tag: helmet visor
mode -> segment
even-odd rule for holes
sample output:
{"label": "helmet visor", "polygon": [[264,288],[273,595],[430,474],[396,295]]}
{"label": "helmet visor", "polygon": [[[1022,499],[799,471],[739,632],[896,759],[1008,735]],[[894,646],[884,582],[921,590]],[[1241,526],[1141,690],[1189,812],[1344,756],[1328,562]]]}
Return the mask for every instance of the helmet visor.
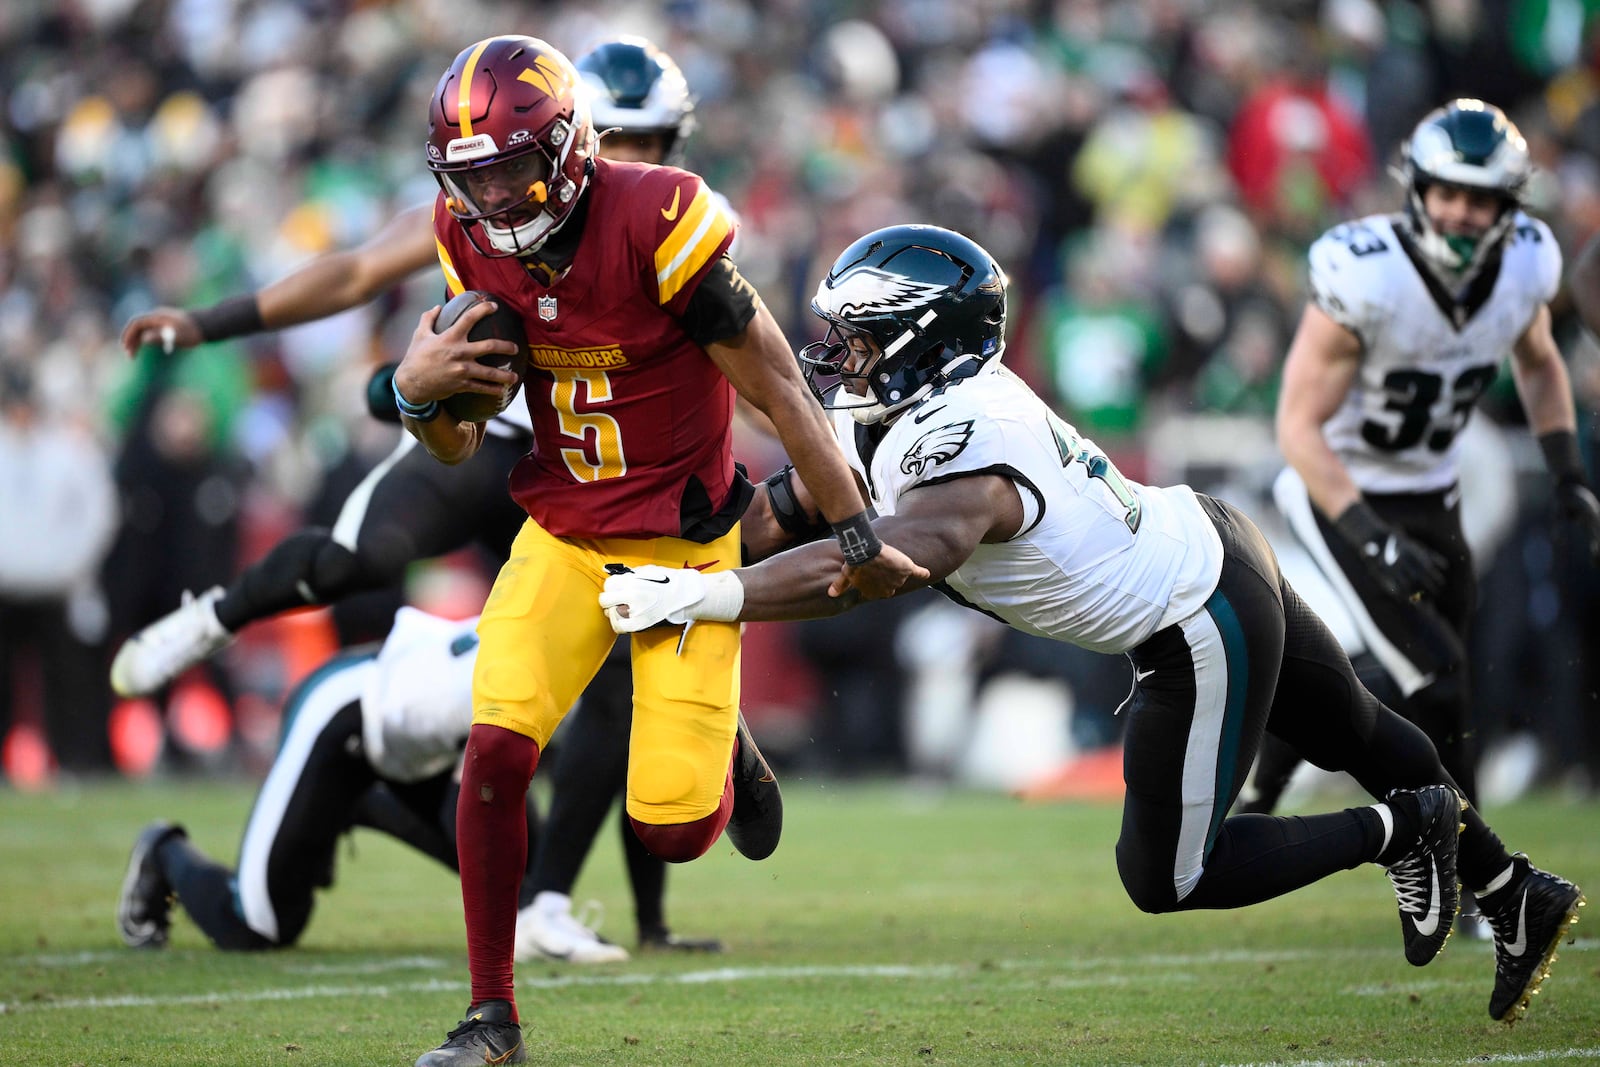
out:
{"label": "helmet visor", "polygon": [[480,222],[503,229],[511,229],[534,220],[548,200],[553,168],[551,161],[540,151],[529,151],[510,158],[462,170],[438,172],[447,196],[447,206],[454,217],[463,222]]}

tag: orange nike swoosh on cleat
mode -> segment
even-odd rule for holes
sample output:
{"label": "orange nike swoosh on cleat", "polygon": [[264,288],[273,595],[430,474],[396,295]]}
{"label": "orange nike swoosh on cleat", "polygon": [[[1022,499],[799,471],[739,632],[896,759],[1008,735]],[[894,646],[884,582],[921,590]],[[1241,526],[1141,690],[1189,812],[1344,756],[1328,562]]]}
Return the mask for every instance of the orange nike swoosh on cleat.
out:
{"label": "orange nike swoosh on cleat", "polygon": [[678,214],[679,203],[679,199],[681,192],[681,188],[674,188],[674,196],[670,206],[661,210],[661,214],[665,220],[670,222],[675,220]]}
{"label": "orange nike swoosh on cleat", "polygon": [[486,1054],[484,1062],[488,1065],[497,1065],[507,1063],[511,1057],[521,1046],[519,1041],[519,1044],[506,1051],[503,1055],[496,1057],[492,1057]]}

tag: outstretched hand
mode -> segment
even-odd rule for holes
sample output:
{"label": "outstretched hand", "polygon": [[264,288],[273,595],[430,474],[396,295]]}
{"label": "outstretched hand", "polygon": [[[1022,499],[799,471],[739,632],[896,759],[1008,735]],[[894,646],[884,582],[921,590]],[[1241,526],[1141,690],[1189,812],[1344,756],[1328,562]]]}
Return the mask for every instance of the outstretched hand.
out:
{"label": "outstretched hand", "polygon": [[121,345],[130,357],[136,355],[141,346],[158,344],[166,354],[170,354],[177,349],[194,347],[202,343],[204,339],[194,317],[186,310],[170,307],[159,307],[132,318],[123,329],[120,339]]}
{"label": "outstretched hand", "polygon": [[829,584],[828,595],[837,598],[854,588],[864,599],[883,599],[896,595],[909,580],[921,581],[930,577],[930,572],[890,544],[884,543],[879,553],[865,563],[857,565],[843,564],[839,575]]}

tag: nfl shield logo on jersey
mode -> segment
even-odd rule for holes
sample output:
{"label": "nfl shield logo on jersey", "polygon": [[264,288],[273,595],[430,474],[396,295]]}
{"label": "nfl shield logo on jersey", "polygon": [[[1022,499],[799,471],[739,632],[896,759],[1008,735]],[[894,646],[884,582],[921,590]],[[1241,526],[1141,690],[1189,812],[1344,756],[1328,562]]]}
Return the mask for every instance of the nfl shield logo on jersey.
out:
{"label": "nfl shield logo on jersey", "polygon": [[540,296],[537,301],[537,312],[540,319],[547,322],[555,319],[557,312],[557,302],[554,296]]}

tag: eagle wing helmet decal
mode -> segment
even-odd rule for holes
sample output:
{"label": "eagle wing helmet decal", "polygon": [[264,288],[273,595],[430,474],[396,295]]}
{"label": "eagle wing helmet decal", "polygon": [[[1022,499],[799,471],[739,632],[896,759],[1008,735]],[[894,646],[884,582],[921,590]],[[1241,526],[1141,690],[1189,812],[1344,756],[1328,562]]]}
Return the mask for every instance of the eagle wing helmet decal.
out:
{"label": "eagle wing helmet decal", "polygon": [[903,473],[914,477],[922,475],[929,465],[947,462],[953,459],[965,449],[972,438],[974,423],[971,419],[936,427],[917,439],[903,457],[900,465]]}
{"label": "eagle wing helmet decal", "polygon": [[827,314],[847,319],[853,315],[871,315],[921,309],[948,290],[949,286],[937,283],[920,282],[906,276],[871,267],[862,267],[846,275],[830,287],[826,279],[815,297],[818,307]]}

